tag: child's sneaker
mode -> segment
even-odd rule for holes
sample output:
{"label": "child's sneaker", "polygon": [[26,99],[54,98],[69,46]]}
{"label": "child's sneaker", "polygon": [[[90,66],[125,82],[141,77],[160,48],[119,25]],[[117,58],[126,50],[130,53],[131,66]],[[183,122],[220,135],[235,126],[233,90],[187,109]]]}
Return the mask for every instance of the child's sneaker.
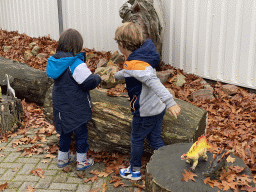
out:
{"label": "child's sneaker", "polygon": [[84,170],[89,167],[93,165],[94,163],[93,159],[91,158],[88,159],[82,162],[77,162],[77,170],[80,171]]}
{"label": "child's sneaker", "polygon": [[120,176],[126,179],[135,180],[140,180],[141,178],[141,173],[140,171],[134,172],[131,171],[131,167],[130,166],[127,168],[122,169],[118,172],[120,172]]}
{"label": "child's sneaker", "polygon": [[69,164],[73,163],[74,161],[75,163],[76,157],[75,155],[69,155],[69,159],[65,160],[58,160],[57,166],[60,168],[62,168],[68,165]]}

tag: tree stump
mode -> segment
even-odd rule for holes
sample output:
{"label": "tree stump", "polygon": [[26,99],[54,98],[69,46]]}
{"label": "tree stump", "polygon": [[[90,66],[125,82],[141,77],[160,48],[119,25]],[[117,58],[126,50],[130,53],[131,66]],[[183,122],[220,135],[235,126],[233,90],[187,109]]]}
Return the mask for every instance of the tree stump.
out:
{"label": "tree stump", "polygon": [[[221,190],[216,187],[211,188],[210,184],[205,184],[203,179],[207,178],[202,175],[202,172],[206,172],[210,166],[210,162],[213,158],[211,153],[207,151],[208,158],[207,162],[200,159],[198,164],[194,172],[198,177],[194,177],[195,181],[189,180],[188,182],[182,181],[184,169],[188,171],[192,165],[185,162],[185,160],[181,160],[181,155],[185,153],[189,150],[193,143],[179,143],[165,146],[156,151],[147,165],[146,170],[146,192],[179,192],[183,191],[196,192],[217,192]],[[239,158],[232,154],[230,155],[237,160],[233,163],[227,163],[228,166],[232,165],[234,166],[247,167],[242,173],[248,175],[252,177],[250,170],[245,164],[242,159]],[[252,182],[251,185],[255,185]],[[229,189],[228,191],[234,191]]]}
{"label": "tree stump", "polygon": [[23,111],[21,100],[16,98],[12,99],[11,97],[7,97],[6,95],[2,95],[2,100],[0,103],[0,129],[2,133],[5,133],[9,131],[12,131],[13,128],[19,127],[22,121]]}

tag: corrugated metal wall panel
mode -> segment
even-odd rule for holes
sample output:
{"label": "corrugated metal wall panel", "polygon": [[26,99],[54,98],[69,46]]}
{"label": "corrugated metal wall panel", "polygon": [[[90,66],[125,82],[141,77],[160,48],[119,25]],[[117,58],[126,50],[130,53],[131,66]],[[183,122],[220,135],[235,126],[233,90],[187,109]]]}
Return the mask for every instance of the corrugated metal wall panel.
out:
{"label": "corrugated metal wall panel", "polygon": [[114,40],[114,34],[117,27],[122,24],[121,19],[119,15],[119,9],[127,0],[114,0],[108,1],[104,0],[62,0],[63,15],[63,19],[64,23],[63,26],[64,30],[68,28],[73,28],[77,30],[82,34],[84,41],[84,47],[91,48],[100,51],[118,51],[117,45]]}
{"label": "corrugated metal wall panel", "polygon": [[[165,26],[163,46],[163,59],[165,63],[170,64],[189,73],[193,73],[205,78],[221,81],[255,89],[256,85],[256,50],[255,46],[256,42],[256,0],[155,0],[158,6],[162,1],[165,20]],[[62,0],[63,16],[63,26],[64,30],[68,28],[75,28],[81,33],[84,39],[84,47],[93,48],[98,51],[118,51],[117,45],[113,39],[115,30],[121,23],[121,19],[119,16],[119,8],[128,0]],[[51,38],[58,40],[59,36],[58,13],[57,0],[0,0],[0,27],[4,30],[25,33],[32,37],[45,36],[50,34]]]}
{"label": "corrugated metal wall panel", "polygon": [[256,0],[169,0],[164,0],[164,10],[166,17],[166,32],[164,37],[163,52],[163,60],[168,63],[189,73],[193,73],[208,79],[216,80],[256,89],[256,62],[255,58],[256,28]]}
{"label": "corrugated metal wall panel", "polygon": [[39,0],[1,0],[0,3],[0,26],[3,30],[12,31],[17,31],[20,33],[24,33],[32,37],[47,36],[49,33],[52,39],[58,40],[59,36],[58,12],[57,5],[57,0],[43,0],[45,1]]}

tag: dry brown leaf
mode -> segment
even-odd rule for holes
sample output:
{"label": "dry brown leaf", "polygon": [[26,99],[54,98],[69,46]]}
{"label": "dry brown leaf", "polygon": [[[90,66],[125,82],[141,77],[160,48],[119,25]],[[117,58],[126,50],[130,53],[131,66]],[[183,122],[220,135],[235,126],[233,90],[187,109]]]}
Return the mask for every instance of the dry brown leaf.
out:
{"label": "dry brown leaf", "polygon": [[96,175],[94,175],[94,176],[85,180],[83,180],[83,183],[86,183],[90,181],[95,182],[99,181],[98,180],[98,176]]}
{"label": "dry brown leaf", "polygon": [[194,176],[198,176],[190,171],[186,171],[184,168],[185,173],[182,173],[183,176],[182,181],[184,181],[188,182],[188,180],[192,180],[195,181]]}
{"label": "dry brown leaf", "polygon": [[225,160],[228,162],[234,163],[236,159],[237,158],[233,158],[229,155],[227,159]]}
{"label": "dry brown leaf", "polygon": [[101,190],[100,188],[95,188],[97,189],[93,189],[88,192],[97,192]]}
{"label": "dry brown leaf", "polygon": [[4,188],[5,190],[8,186],[8,183],[6,181],[5,183],[0,185],[0,191],[4,191]]}
{"label": "dry brown leaf", "polygon": [[45,178],[44,174],[43,176],[44,172],[41,168],[37,168],[36,170],[31,170],[33,171],[29,172],[36,176],[38,176],[42,178]]}
{"label": "dry brown leaf", "polygon": [[48,163],[50,161],[46,160],[43,160],[40,162],[44,163]]}
{"label": "dry brown leaf", "polygon": [[15,172],[19,169],[16,167],[11,171]]}
{"label": "dry brown leaf", "polygon": [[51,158],[52,159],[56,157],[56,155],[48,154],[43,157],[45,158]]}
{"label": "dry brown leaf", "polygon": [[66,172],[67,174],[67,172],[71,172],[73,171],[68,168],[70,167],[64,167],[62,170],[62,172]]}
{"label": "dry brown leaf", "polygon": [[1,147],[3,148],[0,148],[0,151],[5,150],[5,147]]}
{"label": "dry brown leaf", "polygon": [[33,192],[37,190],[32,187],[28,185],[27,186],[27,187],[26,191],[29,192]]}
{"label": "dry brown leaf", "polygon": [[114,187],[117,187],[121,185],[122,186],[126,185],[121,181],[117,181],[114,183]]}
{"label": "dry brown leaf", "polygon": [[102,188],[102,192],[105,192],[108,188],[107,184],[106,186],[107,183],[103,183]]}

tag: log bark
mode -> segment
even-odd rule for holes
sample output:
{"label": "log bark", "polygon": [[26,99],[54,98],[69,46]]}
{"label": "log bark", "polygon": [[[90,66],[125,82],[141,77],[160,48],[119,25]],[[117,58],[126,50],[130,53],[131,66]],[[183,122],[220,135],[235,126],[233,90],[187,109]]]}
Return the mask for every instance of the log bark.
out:
{"label": "log bark", "polygon": [[15,61],[0,57],[0,86],[2,86],[3,92],[6,90],[6,81],[5,74],[9,75],[11,87],[15,90],[16,94],[19,98],[26,98],[27,103],[28,102],[33,102],[39,105],[43,105],[45,98],[46,91],[47,91],[49,87],[53,84],[53,80],[49,79],[47,76],[45,71],[42,71],[31,67],[25,64]]}
{"label": "log bark", "polygon": [[[120,151],[124,153],[130,152],[130,139],[132,116],[130,108],[130,102],[125,97],[111,97],[106,94],[106,90],[100,89],[96,89],[90,92],[92,98],[93,108],[93,116],[92,120],[88,122],[89,138],[90,148],[98,148],[107,151]],[[182,110],[177,120],[166,112],[164,118],[162,136],[164,143],[167,144],[182,142],[192,142],[205,132],[207,113],[208,112],[182,100],[176,99],[174,100],[180,105]],[[52,86],[47,93],[44,105],[44,113],[47,120],[53,123],[51,93]],[[146,141],[145,143],[144,151],[153,152]]]}
{"label": "log bark", "polygon": [[23,112],[21,100],[16,98],[12,99],[11,97],[6,98],[8,97],[6,95],[2,95],[2,99],[0,103],[0,131],[5,134],[6,133],[9,131],[13,131],[13,129],[20,127],[22,120]]}
{"label": "log bark", "polygon": [[[150,161],[147,165],[146,170],[146,192],[175,192],[180,191],[203,192],[217,192],[221,190],[216,187],[211,188],[210,184],[205,184],[203,180],[205,178],[202,174],[202,172],[206,172],[210,166],[210,161],[214,160],[212,155],[209,151],[207,154],[208,156],[208,160],[207,162],[200,159],[194,173],[199,177],[194,177],[195,181],[189,180],[188,182],[182,181],[184,169],[188,171],[191,165],[180,159],[181,155],[185,153],[189,150],[193,143],[178,143],[162,147],[153,154]],[[234,163],[227,163],[228,166],[232,165],[235,166],[247,167],[242,173],[248,175],[252,177],[250,170],[246,164],[239,158],[232,154],[230,156],[236,159]],[[254,186],[253,181],[250,185]],[[231,192],[234,190],[227,190]]]}

